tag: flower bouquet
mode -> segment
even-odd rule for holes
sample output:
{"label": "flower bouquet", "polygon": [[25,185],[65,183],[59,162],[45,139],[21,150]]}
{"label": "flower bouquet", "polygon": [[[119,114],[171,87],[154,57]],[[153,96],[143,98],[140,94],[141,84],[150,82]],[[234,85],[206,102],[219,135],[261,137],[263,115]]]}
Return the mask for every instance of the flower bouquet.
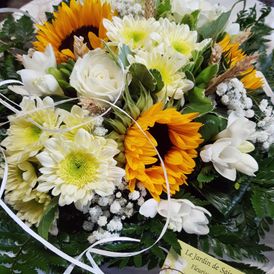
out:
{"label": "flower bouquet", "polygon": [[[2,168],[0,235],[0,273],[7,273],[67,273],[102,273],[99,265],[147,267],[151,269],[162,266],[170,248],[180,255],[181,249],[180,240],[209,254],[246,273],[265,273],[261,270],[243,263],[247,259],[263,263],[268,262],[264,253],[273,249],[259,242],[269,230],[274,216],[274,95],[272,91],[274,72],[272,55],[267,55],[267,37],[272,29],[263,23],[271,8],[263,7],[259,15],[255,8],[241,10],[235,23],[228,22],[235,5],[241,5],[240,0],[229,10],[206,1],[168,0],[159,1],[119,0],[108,1],[92,0],[67,0],[54,7],[55,11],[47,14],[47,22],[37,22],[27,14],[17,19],[10,16],[3,22],[0,37],[1,162]],[[182,273],[182,269],[173,269],[173,273]]]}

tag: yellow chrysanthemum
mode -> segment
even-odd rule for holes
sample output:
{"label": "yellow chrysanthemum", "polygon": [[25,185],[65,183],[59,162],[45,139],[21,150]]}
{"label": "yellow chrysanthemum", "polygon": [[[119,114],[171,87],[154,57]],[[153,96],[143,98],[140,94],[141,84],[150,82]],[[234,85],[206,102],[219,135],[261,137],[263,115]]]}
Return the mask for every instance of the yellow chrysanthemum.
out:
{"label": "yellow chrysanthemum", "polygon": [[17,165],[9,164],[9,174],[6,189],[5,201],[14,208],[17,212],[18,217],[22,220],[27,222],[27,224],[32,225],[38,225],[51,199],[49,195],[44,193],[39,192],[34,188],[37,183],[37,177],[34,166],[29,162],[24,162]]}
{"label": "yellow chrysanthemum", "polygon": [[70,7],[66,3],[62,3],[57,12],[54,13],[54,18],[51,22],[47,22],[43,25],[39,25],[37,26],[39,30],[36,36],[37,40],[34,44],[35,48],[40,51],[44,51],[47,45],[50,44],[53,46],[57,60],[59,63],[66,60],[67,58],[71,58],[75,59],[74,52],[74,36],[83,37],[85,42],[90,49],[102,47],[102,40],[106,40],[106,31],[103,25],[103,18],[112,19],[111,5],[107,3],[103,3],[99,0],[86,0],[82,1],[70,0]]}
{"label": "yellow chrysanthemum", "polygon": [[[191,121],[197,117],[197,113],[181,114],[173,108],[163,110],[163,103],[157,103],[145,112],[138,118],[137,122],[145,132],[159,152],[165,163],[169,181],[171,194],[175,194],[179,189],[180,185],[186,184],[187,174],[191,174],[195,166],[195,162],[193,158],[197,157],[197,148],[202,142],[201,136],[198,131],[203,124]],[[132,125],[128,130],[126,134],[124,143],[125,147],[126,167],[126,179],[128,179],[130,191],[134,190],[136,183],[140,182],[151,194],[157,200],[162,192],[166,192],[166,183],[161,165],[158,160],[156,151],[149,142],[136,125]]]}
{"label": "yellow chrysanthemum", "polygon": [[22,162],[31,157],[34,157],[43,147],[44,142],[49,138],[52,133],[49,131],[41,129],[39,126],[43,127],[46,129],[56,129],[60,127],[61,120],[55,109],[53,100],[49,97],[45,97],[43,100],[38,97],[34,98],[30,98],[24,97],[20,105],[21,111],[17,114],[9,117],[10,123],[10,127],[8,130],[8,136],[2,141],[1,145],[6,147],[9,158],[11,162]]}
{"label": "yellow chrysanthemum", "polygon": [[[237,63],[244,59],[246,55],[245,54],[240,48],[240,44],[236,42],[232,42],[229,34],[227,34],[224,38],[223,40],[218,43],[221,47],[223,52],[225,53],[225,57],[230,61],[230,67],[234,67]],[[256,71],[252,65],[251,67],[242,74],[241,82],[243,83],[246,89],[257,89],[263,86],[263,82],[261,78],[257,76]]]}

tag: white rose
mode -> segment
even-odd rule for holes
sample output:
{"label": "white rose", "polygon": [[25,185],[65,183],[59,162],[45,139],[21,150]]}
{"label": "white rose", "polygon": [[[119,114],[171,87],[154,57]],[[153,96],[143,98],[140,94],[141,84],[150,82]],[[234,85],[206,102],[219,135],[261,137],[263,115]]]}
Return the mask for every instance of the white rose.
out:
{"label": "white rose", "polygon": [[184,199],[171,199],[169,204],[167,200],[161,200],[158,202],[153,199],[148,199],[140,208],[139,213],[146,217],[154,218],[157,213],[166,218],[170,216],[169,228],[174,231],[181,232],[182,228],[186,233],[190,234],[205,235],[209,233],[209,229],[208,226],[209,222],[205,214],[211,216],[210,212],[205,209],[201,207],[196,206],[188,200]]}
{"label": "white rose", "polygon": [[254,145],[246,140],[250,139],[255,132],[256,124],[243,117],[238,117],[232,112],[229,117],[228,124],[227,128],[221,132],[217,136],[217,140],[214,144],[206,145],[203,149],[200,154],[201,158],[204,162],[212,162],[213,165],[216,171],[224,177],[232,181],[236,180],[237,171],[245,174],[249,176],[255,176],[255,172],[258,171],[258,164],[254,158],[248,154],[255,149]]}
{"label": "white rose", "polygon": [[[79,58],[76,63],[70,77],[70,83],[77,91],[80,96],[96,99],[96,98],[106,100],[112,102],[119,96],[124,89],[126,80],[126,75],[125,73],[106,52],[101,49],[96,49],[83,56],[83,58]],[[98,100],[99,105],[103,103]]]}
{"label": "white rose", "polygon": [[21,77],[23,83],[23,87],[15,86],[8,87],[13,91],[24,96],[25,95],[39,96],[52,95],[62,95],[63,93],[56,79],[52,75],[48,74],[48,69],[52,67],[56,69],[56,60],[53,48],[50,44],[44,52],[35,51],[32,56],[27,55],[23,55],[23,64],[25,68],[17,72]]}

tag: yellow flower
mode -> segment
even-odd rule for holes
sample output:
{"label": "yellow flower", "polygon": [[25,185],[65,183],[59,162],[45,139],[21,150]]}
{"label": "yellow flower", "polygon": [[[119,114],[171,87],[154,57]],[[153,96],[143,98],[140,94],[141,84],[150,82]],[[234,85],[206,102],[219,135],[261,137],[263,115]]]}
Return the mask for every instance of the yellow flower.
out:
{"label": "yellow flower", "polygon": [[76,105],[75,105],[71,108],[70,112],[63,110],[60,109],[59,112],[62,113],[63,121],[63,125],[61,126],[61,130],[70,129],[69,131],[65,131],[63,135],[64,135],[66,139],[73,140],[76,134],[81,127],[90,133],[91,133],[94,128],[94,123],[93,119],[89,116],[89,111],[85,110],[80,107]]}
{"label": "yellow flower", "polygon": [[261,77],[257,76],[257,71],[254,69],[250,69],[250,71],[246,72],[242,78],[241,77],[241,81],[244,85],[246,89],[253,90],[261,88],[263,85],[263,79]]}
{"label": "yellow flower", "polygon": [[[181,114],[173,108],[163,110],[163,103],[157,103],[141,115],[137,121],[159,152],[164,161],[167,172],[170,185],[171,195],[180,190],[180,185],[186,184],[187,175],[192,173],[196,164],[193,158],[197,157],[197,148],[202,142],[201,136],[198,131],[203,124],[191,121],[197,117],[197,113]],[[128,129],[126,134],[124,143],[125,147],[126,167],[126,178],[129,183],[129,188],[132,192],[135,188],[136,183],[140,182],[150,193],[155,199],[159,200],[162,192],[166,192],[166,184],[162,168],[158,160],[156,151],[151,144],[138,128],[135,124]]]}
{"label": "yellow flower", "polygon": [[42,100],[39,98],[32,99],[24,97],[20,105],[21,111],[17,114],[9,117],[10,123],[10,127],[8,130],[8,137],[4,139],[1,145],[5,146],[11,162],[21,162],[26,160],[30,157],[35,156],[43,146],[44,142],[50,137],[51,133],[38,127],[38,125],[47,129],[54,129],[58,128],[61,122],[59,115],[56,112],[54,106],[54,101],[49,97],[47,97]]}
{"label": "yellow flower", "polygon": [[9,164],[9,174],[6,189],[5,201],[15,209],[19,218],[24,221],[30,225],[38,225],[51,199],[49,195],[44,193],[39,192],[35,189],[33,189],[37,183],[37,177],[34,166],[29,162],[24,162],[17,165]]}
{"label": "yellow flower", "polygon": [[52,22],[47,22],[43,25],[39,25],[37,26],[39,30],[36,37],[37,41],[34,44],[35,48],[40,51],[44,51],[47,45],[51,44],[54,49],[58,63],[64,61],[68,58],[72,58],[75,59],[74,52],[74,36],[83,37],[85,42],[90,49],[102,47],[102,43],[101,40],[106,40],[106,31],[103,25],[103,18],[111,19],[112,17],[111,6],[107,3],[103,3],[99,0],[86,0],[82,1],[70,0],[70,6],[63,2],[56,13],[55,11]]}
{"label": "yellow flower", "polygon": [[[226,34],[226,35],[223,40],[218,43],[221,47],[223,52],[225,53],[225,57],[230,61],[230,67],[234,67],[235,65],[246,57],[246,55],[240,48],[240,44],[236,42],[232,42],[231,38],[229,34]],[[259,77],[256,75],[256,71],[252,65],[251,67],[246,70],[242,75],[241,81],[244,85],[246,89],[257,89],[263,86],[263,80]]]}

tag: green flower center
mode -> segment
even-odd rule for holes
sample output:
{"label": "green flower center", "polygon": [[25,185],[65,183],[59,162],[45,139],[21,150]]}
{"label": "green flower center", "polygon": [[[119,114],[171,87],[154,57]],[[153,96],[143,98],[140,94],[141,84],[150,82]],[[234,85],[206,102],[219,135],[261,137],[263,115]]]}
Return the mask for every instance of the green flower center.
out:
{"label": "green flower center", "polygon": [[31,143],[38,142],[42,131],[39,127],[36,126],[31,123],[27,126],[29,127],[24,128],[24,137],[27,142],[31,144]]}
{"label": "green flower center", "polygon": [[137,46],[138,43],[143,41],[144,40],[145,40],[148,35],[147,31],[135,29],[128,29],[124,31],[124,36],[127,41],[128,42],[132,40],[134,44],[134,46]]}
{"label": "green flower center", "polygon": [[60,162],[59,167],[59,175],[64,181],[66,183],[75,185],[79,187],[82,187],[89,183],[91,183],[95,178],[97,174],[97,170],[99,165],[95,157],[90,154],[86,152],[80,151],[74,151],[67,155],[65,159]]}
{"label": "green flower center", "polygon": [[178,52],[182,54],[188,55],[191,54],[192,48],[190,44],[186,42],[182,41],[174,41],[172,44],[173,48]]}

